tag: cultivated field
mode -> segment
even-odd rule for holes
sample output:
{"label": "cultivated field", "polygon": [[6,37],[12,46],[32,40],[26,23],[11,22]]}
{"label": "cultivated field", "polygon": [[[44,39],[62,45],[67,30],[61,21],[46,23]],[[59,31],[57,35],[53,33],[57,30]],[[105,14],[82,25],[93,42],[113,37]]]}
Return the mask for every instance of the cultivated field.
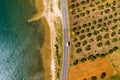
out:
{"label": "cultivated field", "polygon": [[[69,19],[70,27],[70,64],[69,71],[68,80],[105,80],[112,75],[115,75],[115,67],[114,67],[112,62],[108,62],[110,61],[108,57],[116,53],[115,51],[119,49],[120,39],[120,0],[68,0]],[[115,63],[117,63],[117,59]],[[110,59],[113,60],[113,58]]]}
{"label": "cultivated field", "polygon": [[112,75],[116,74],[115,73],[114,69],[113,68],[106,57],[102,58],[97,58],[96,60],[92,61],[90,61],[90,60],[83,63],[77,64],[76,66],[70,67],[69,72],[68,80],[105,80]]}
{"label": "cultivated field", "polygon": [[83,62],[87,60],[94,60],[98,57],[104,57],[109,54],[111,54],[119,48],[120,40],[120,0],[68,0],[69,12],[71,37],[71,63],[72,61],[71,65],[75,65],[79,63],[77,62]]}

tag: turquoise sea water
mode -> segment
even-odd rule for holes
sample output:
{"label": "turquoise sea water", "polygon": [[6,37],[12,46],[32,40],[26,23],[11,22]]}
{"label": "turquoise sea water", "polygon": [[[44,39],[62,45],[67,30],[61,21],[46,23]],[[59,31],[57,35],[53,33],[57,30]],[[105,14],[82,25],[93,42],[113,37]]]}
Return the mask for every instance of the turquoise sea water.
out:
{"label": "turquoise sea water", "polygon": [[[33,15],[34,7],[30,5],[30,1],[28,0],[0,0],[0,80],[43,80],[43,71],[42,62],[39,51],[37,48],[38,46],[42,46],[44,39],[43,34],[44,36],[44,30],[41,24],[37,23],[38,22],[29,24],[25,22],[28,19]],[[39,33],[37,32],[39,29]],[[39,37],[39,42],[38,40]]]}

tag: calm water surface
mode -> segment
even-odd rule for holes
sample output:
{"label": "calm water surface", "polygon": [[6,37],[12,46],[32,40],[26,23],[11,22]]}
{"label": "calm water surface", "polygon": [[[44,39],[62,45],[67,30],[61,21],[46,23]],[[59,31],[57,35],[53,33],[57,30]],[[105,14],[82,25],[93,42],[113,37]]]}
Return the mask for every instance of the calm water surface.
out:
{"label": "calm water surface", "polygon": [[[28,19],[34,14],[32,13],[34,10],[33,6],[30,5],[29,0],[0,0],[0,80],[43,80],[43,71],[42,62],[39,51],[38,51],[37,47],[42,45],[44,39],[43,34],[44,36],[44,30],[41,24],[37,23],[35,23],[29,24],[25,22]],[[39,36],[39,42],[37,39]],[[37,32],[39,29],[39,33]],[[38,42],[39,44],[39,45],[37,44]]]}

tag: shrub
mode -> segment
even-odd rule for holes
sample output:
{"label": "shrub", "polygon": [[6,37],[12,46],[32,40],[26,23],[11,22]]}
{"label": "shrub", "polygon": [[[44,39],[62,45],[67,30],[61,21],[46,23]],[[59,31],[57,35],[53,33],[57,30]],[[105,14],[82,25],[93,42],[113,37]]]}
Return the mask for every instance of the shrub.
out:
{"label": "shrub", "polygon": [[95,27],[93,26],[91,27],[92,31]]}
{"label": "shrub", "polygon": [[90,50],[91,48],[90,49],[91,45],[87,45],[85,48],[86,51]]}
{"label": "shrub", "polygon": [[79,15],[78,14],[74,16],[74,19],[79,18]]}
{"label": "shrub", "polygon": [[84,33],[84,29],[80,31],[82,32],[80,33]]}
{"label": "shrub", "polygon": [[88,59],[93,61],[94,60],[97,58],[93,55],[90,55],[88,58]]}
{"label": "shrub", "polygon": [[90,37],[92,36],[92,33],[88,33],[87,36]]}
{"label": "shrub", "polygon": [[96,1],[95,3],[97,6],[100,2],[101,1]]}
{"label": "shrub", "polygon": [[99,57],[101,55],[98,53],[94,56]]}
{"label": "shrub", "polygon": [[115,47],[113,47],[112,51],[113,49],[113,52],[119,49],[118,48],[116,45]]}
{"label": "shrub", "polygon": [[75,47],[79,47],[81,43],[79,42],[78,41],[75,45]]}
{"label": "shrub", "polygon": [[84,6],[82,7],[83,11],[86,7]]}
{"label": "shrub", "polygon": [[74,32],[78,29],[75,27],[71,29],[73,30],[72,31]]}
{"label": "shrub", "polygon": [[93,8],[92,11],[95,11],[97,9]]}
{"label": "shrub", "polygon": [[112,41],[113,42],[117,42],[119,40],[117,38],[113,38]]}
{"label": "shrub", "polygon": [[75,8],[75,5],[73,3],[70,7],[71,9]]}
{"label": "shrub", "polygon": [[102,40],[102,36],[100,35],[96,37],[97,41],[101,41]]}
{"label": "shrub", "polygon": [[109,20],[107,23],[109,25],[113,22]]}
{"label": "shrub", "polygon": [[104,38],[109,38],[109,34],[107,32],[104,36]]}
{"label": "shrub", "polygon": [[112,37],[116,35],[116,32],[114,30],[111,34]]}
{"label": "shrub", "polygon": [[75,13],[75,11],[71,11],[71,14],[74,15]]}
{"label": "shrub", "polygon": [[105,21],[102,25],[102,26],[106,26],[106,25]]}
{"label": "shrub", "polygon": [[82,27],[85,28],[87,27],[87,24],[83,24]]}
{"label": "shrub", "polygon": [[77,0],[71,0],[71,2],[75,2]]}
{"label": "shrub", "polygon": [[108,18],[106,17],[104,17],[105,22]]}
{"label": "shrub", "polygon": [[100,76],[101,78],[105,78],[106,76],[106,72],[103,72]]}
{"label": "shrub", "polygon": [[110,9],[107,9],[104,11],[106,14],[110,12]]}
{"label": "shrub", "polygon": [[81,15],[79,16],[84,17],[85,15],[85,13],[83,12],[79,14]]}
{"label": "shrub", "polygon": [[114,16],[115,18],[118,14],[116,11],[114,14]]}
{"label": "shrub", "polygon": [[114,53],[113,52],[113,50],[111,49],[107,52],[110,54]]}
{"label": "shrub", "polygon": [[87,0],[86,1],[86,3],[89,3],[91,1]]}
{"label": "shrub", "polygon": [[112,11],[112,12],[116,10],[116,8],[115,7],[111,7]]}
{"label": "shrub", "polygon": [[74,6],[79,7],[79,3],[75,3],[77,4]]}
{"label": "shrub", "polygon": [[101,23],[102,21],[102,19],[98,19],[98,23]]}
{"label": "shrub", "polygon": [[90,43],[95,41],[93,40],[95,39],[90,39],[89,41]]}
{"label": "shrub", "polygon": [[116,23],[117,21],[117,19],[113,19],[113,23]]}
{"label": "shrub", "polygon": [[107,0],[102,0],[100,1],[105,2]]}
{"label": "shrub", "polygon": [[78,63],[78,59],[76,59],[74,63],[73,64],[73,65],[77,65]]}
{"label": "shrub", "polygon": [[104,43],[100,42],[98,43],[97,44],[98,48],[99,47],[103,46],[103,44]]}
{"label": "shrub", "polygon": [[105,53],[101,53],[103,54],[100,54],[100,58],[104,58],[105,57]]}
{"label": "shrub", "polygon": [[92,76],[91,79],[92,80],[97,80],[97,77],[96,76]]}
{"label": "shrub", "polygon": [[114,5],[116,5],[116,1],[115,0],[111,3]]}
{"label": "shrub", "polygon": [[86,10],[86,14],[89,15],[90,11],[88,10]]}
{"label": "shrub", "polygon": [[81,1],[81,5],[84,5],[85,3],[85,1]]}
{"label": "shrub", "polygon": [[105,45],[110,45],[110,41],[106,41]]}
{"label": "shrub", "polygon": [[85,38],[85,35],[81,35],[80,37],[80,41],[81,40]]}
{"label": "shrub", "polygon": [[79,35],[81,33],[77,31],[76,33],[75,31],[75,35]]}
{"label": "shrub", "polygon": [[80,48],[79,48],[75,51],[78,53],[79,53],[83,50]]}
{"label": "shrub", "polygon": [[119,16],[118,21],[120,21],[120,17]]}
{"label": "shrub", "polygon": [[95,31],[94,30],[93,35],[98,35],[99,33],[99,31]]}
{"label": "shrub", "polygon": [[92,3],[90,3],[89,7],[94,7],[94,4]]}
{"label": "shrub", "polygon": [[73,41],[74,42],[78,41],[77,37],[76,39],[75,37]]}
{"label": "shrub", "polygon": [[109,31],[109,28],[107,28],[103,29],[107,32]]}
{"label": "shrub", "polygon": [[78,7],[77,9],[78,13],[81,12],[81,11]]}
{"label": "shrub", "polygon": [[88,28],[84,31],[89,32],[91,30]]}
{"label": "shrub", "polygon": [[99,10],[103,10],[104,8],[104,6],[103,5],[99,5],[98,8]]}
{"label": "shrub", "polygon": [[97,23],[95,19],[92,23],[94,25]]}
{"label": "shrub", "polygon": [[91,0],[91,2],[92,2],[96,0]]}
{"label": "shrub", "polygon": [[100,15],[103,15],[104,12],[102,11],[101,10]]}
{"label": "shrub", "polygon": [[79,23],[77,21],[73,23],[73,25],[77,25]]}
{"label": "shrub", "polygon": [[91,26],[91,23],[89,21],[88,26]]}
{"label": "shrub", "polygon": [[119,29],[118,34],[120,34],[120,30]]}
{"label": "shrub", "polygon": [[99,32],[103,32],[104,28],[103,28],[99,30],[101,31]]}
{"label": "shrub", "polygon": [[111,15],[109,15],[109,19],[113,18],[113,16]]}
{"label": "shrub", "polygon": [[87,41],[85,39],[82,44],[84,47],[87,43]]}
{"label": "shrub", "polygon": [[101,26],[101,24],[99,24],[98,23],[97,28],[100,28]]}
{"label": "shrub", "polygon": [[82,62],[84,62],[88,59],[84,58],[83,58],[79,61]]}
{"label": "shrub", "polygon": [[110,7],[111,5],[111,4],[107,2],[105,5],[106,7]]}
{"label": "shrub", "polygon": [[113,30],[114,30],[119,26],[117,25],[116,25],[111,28]]}
{"label": "shrub", "polygon": [[78,30],[82,29],[81,28],[81,26],[78,26]]}

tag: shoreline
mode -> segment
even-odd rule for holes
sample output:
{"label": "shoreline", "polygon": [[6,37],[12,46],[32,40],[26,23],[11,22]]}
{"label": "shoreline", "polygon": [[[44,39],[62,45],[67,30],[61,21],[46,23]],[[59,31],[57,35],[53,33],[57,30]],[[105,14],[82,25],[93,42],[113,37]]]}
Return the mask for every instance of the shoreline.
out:
{"label": "shoreline", "polygon": [[[35,2],[34,6],[36,7],[37,11],[37,12],[32,18],[28,20],[28,22],[32,22],[34,21],[41,20],[41,21],[45,28],[47,24],[49,28],[49,30],[45,32],[45,33],[49,31],[50,32],[49,36],[50,34],[50,43],[51,55],[50,59],[51,58],[50,60],[52,60],[48,63],[50,63],[51,77],[51,80],[53,80],[57,79],[56,78],[56,73],[55,75],[56,71],[56,67],[55,58],[55,53],[54,46],[56,42],[56,38],[57,36],[56,32],[57,33],[55,28],[57,27],[54,25],[54,23],[57,19],[58,17],[62,18],[62,15],[58,7],[58,0],[51,0],[53,1],[49,0],[50,1],[44,0],[35,0]],[[47,76],[45,76],[46,79],[45,80],[50,80],[50,79],[47,79]],[[44,63],[43,67],[44,66],[46,65],[44,64],[49,62],[45,62]],[[44,61],[45,57],[43,60]],[[46,44],[45,42],[44,44]]]}
{"label": "shoreline", "polygon": [[44,80],[51,80],[52,76],[51,71],[52,73],[51,66],[51,51],[52,53],[51,48],[51,38],[50,33],[51,35],[50,30],[50,29],[47,23],[47,21],[45,17],[42,17],[40,20],[43,26],[44,26],[45,34],[45,40],[43,41],[45,41],[42,48],[40,49],[42,58],[43,59],[43,63],[44,75]]}

